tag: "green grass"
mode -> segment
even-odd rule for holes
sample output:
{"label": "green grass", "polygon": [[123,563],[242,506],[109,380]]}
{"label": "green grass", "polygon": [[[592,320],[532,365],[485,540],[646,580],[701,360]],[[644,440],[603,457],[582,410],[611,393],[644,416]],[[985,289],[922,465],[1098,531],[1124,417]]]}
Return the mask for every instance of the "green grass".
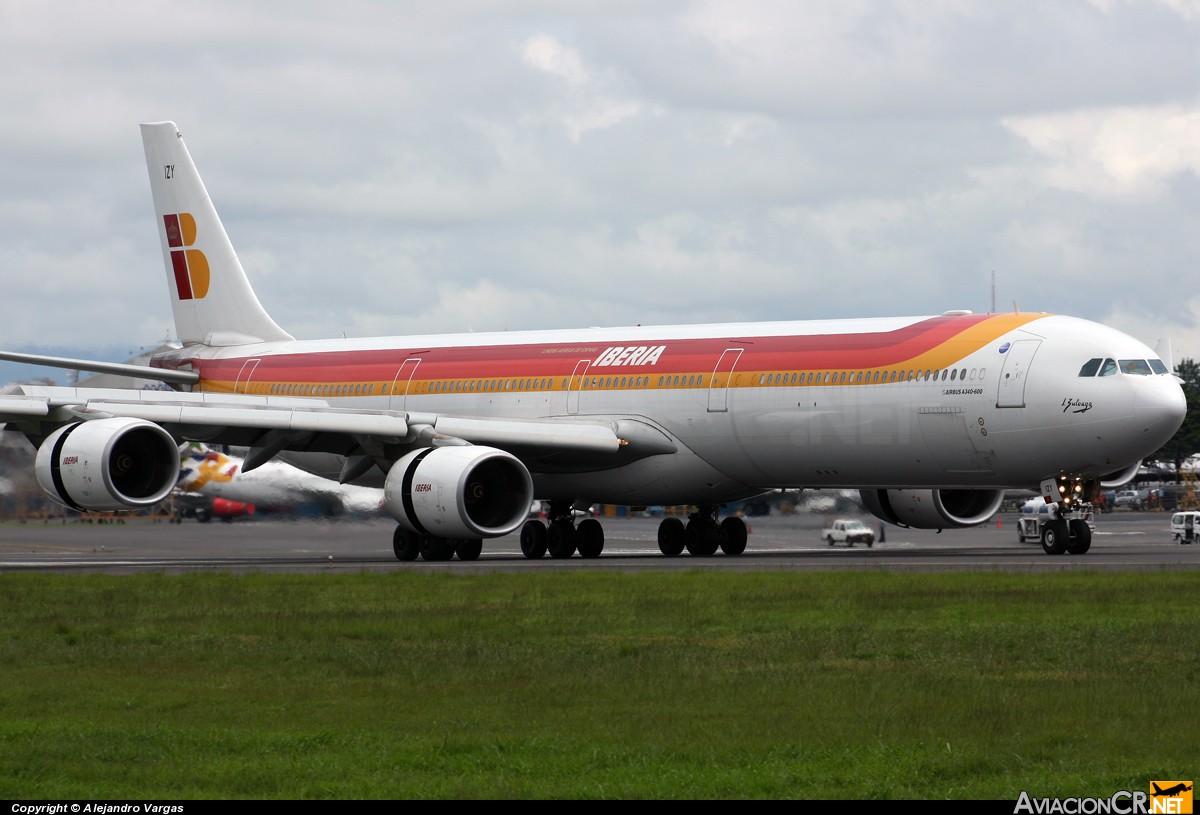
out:
{"label": "green grass", "polygon": [[0,576],[0,798],[266,798],[931,798],[1015,800],[1022,789],[1035,796],[1108,796],[1119,789],[1146,790],[1151,779],[1192,779],[1200,751],[1200,572],[1111,574],[677,573],[635,574],[595,571],[463,576],[408,570],[387,575]]}

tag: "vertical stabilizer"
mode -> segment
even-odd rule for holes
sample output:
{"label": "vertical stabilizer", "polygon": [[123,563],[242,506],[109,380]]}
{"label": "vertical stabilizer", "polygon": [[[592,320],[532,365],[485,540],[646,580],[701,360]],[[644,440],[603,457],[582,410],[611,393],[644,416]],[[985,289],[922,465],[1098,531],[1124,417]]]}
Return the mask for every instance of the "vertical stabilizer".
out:
{"label": "vertical stabilizer", "polygon": [[1155,352],[1158,356],[1165,364],[1170,371],[1174,372],[1173,353],[1171,338],[1159,338],[1156,343]]}
{"label": "vertical stabilizer", "polygon": [[256,297],[186,147],[174,122],[141,124],[142,135],[177,334],[181,342],[223,346],[294,339],[271,319]]}

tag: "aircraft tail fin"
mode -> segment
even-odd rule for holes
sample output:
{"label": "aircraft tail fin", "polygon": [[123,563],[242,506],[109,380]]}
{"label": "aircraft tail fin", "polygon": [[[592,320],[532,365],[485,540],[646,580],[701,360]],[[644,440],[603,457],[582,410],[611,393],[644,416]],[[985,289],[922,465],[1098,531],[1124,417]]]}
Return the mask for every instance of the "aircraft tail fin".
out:
{"label": "aircraft tail fin", "polygon": [[1159,338],[1156,343],[1155,351],[1158,356],[1164,363],[1170,371],[1174,371],[1173,353],[1172,342],[1170,338]]}
{"label": "aircraft tail fin", "polygon": [[274,322],[257,299],[175,123],[159,122],[142,124],[141,129],[176,329],[180,342],[224,346],[294,339]]}

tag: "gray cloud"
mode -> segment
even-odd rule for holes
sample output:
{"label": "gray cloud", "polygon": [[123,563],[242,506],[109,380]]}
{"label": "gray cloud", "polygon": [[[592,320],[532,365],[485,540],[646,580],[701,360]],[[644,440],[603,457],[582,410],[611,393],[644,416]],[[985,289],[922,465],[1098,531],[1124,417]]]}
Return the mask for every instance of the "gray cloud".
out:
{"label": "gray cloud", "polygon": [[171,324],[137,123],[171,118],[179,124],[263,303],[281,325],[300,337],[936,313],[951,308],[989,309],[994,270],[998,308],[1055,311],[1110,322],[1152,343],[1163,332],[1174,336],[1177,355],[1200,356],[1199,302],[1178,289],[1195,267],[1200,128],[1197,61],[1200,5],[1194,2],[900,2],[401,3],[348,1],[337,4],[13,3],[0,12],[0,65],[11,80],[0,86],[0,226],[5,292],[0,348],[134,348],[159,341]]}

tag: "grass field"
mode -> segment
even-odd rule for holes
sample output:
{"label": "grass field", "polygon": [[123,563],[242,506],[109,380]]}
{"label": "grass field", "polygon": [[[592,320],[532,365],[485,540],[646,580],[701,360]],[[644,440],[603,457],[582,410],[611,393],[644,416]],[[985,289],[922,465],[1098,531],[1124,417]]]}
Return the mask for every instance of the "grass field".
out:
{"label": "grass field", "polygon": [[456,576],[408,571],[387,575],[0,576],[0,798],[19,799],[747,798],[1016,799],[1023,789],[1033,796],[1107,797],[1119,789],[1147,790],[1151,779],[1192,779],[1200,768],[1200,572],[1112,574],[729,573],[705,571],[631,575],[592,570],[538,574]]}

